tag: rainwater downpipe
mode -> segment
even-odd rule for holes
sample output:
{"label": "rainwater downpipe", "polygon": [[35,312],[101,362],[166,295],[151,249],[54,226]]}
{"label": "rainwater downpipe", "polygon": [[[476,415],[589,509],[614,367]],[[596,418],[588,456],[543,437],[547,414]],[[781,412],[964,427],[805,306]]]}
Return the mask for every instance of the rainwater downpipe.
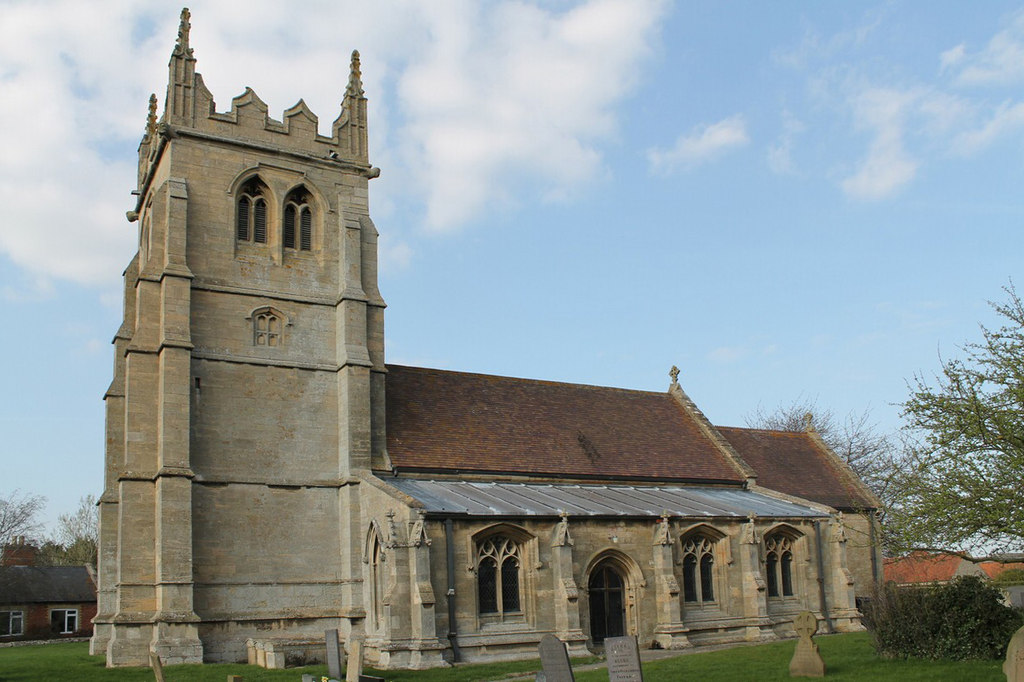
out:
{"label": "rainwater downpipe", "polygon": [[460,662],[461,654],[457,640],[456,622],[455,579],[455,559],[453,522],[451,518],[445,518],[445,527],[447,578],[448,637],[452,649],[454,662]]}
{"label": "rainwater downpipe", "polygon": [[818,578],[821,609],[825,621],[827,632],[830,634],[834,632],[832,620],[829,613],[826,592],[823,555],[822,548],[820,521],[814,521],[815,534],[817,554]]}

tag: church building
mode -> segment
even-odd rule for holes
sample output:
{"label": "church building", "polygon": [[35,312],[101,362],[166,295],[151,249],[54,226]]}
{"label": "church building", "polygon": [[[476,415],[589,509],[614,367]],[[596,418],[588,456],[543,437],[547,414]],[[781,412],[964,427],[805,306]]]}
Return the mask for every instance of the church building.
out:
{"label": "church building", "polygon": [[378,285],[377,232],[369,211],[368,186],[380,172],[368,160],[367,109],[356,52],[338,116],[323,135],[316,115],[301,100],[276,120],[250,88],[219,112],[195,65],[186,9],[169,63],[169,80],[161,114],[154,95],[139,151],[137,191],[127,218],[138,226],[138,252],[124,272],[124,320],[114,339],[115,366],[106,404],[105,484],[100,503],[99,594],[91,649],[113,666],[146,665],[151,651],[167,663],[246,661],[255,649],[308,660],[330,628],[347,644],[362,640],[368,663],[380,668],[424,668],[453,662],[535,657],[540,637],[554,633],[577,655],[600,649],[606,637],[636,635],[641,647],[667,649],[792,636],[794,616],[811,610],[827,632],[862,629],[855,596],[869,594],[880,573],[875,517],[878,500],[813,431],[787,432],[715,427],[685,394],[673,367],[666,391],[639,391],[386,364],[383,301]]}

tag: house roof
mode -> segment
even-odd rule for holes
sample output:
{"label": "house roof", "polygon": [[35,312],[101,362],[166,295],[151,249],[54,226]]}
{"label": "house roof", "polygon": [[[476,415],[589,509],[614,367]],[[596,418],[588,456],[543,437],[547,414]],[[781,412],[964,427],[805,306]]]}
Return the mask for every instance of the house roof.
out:
{"label": "house roof", "polygon": [[760,486],[841,509],[860,509],[877,507],[877,502],[870,497],[843,462],[810,433],[727,427],[716,427],[720,432],[758,476],[757,482]]}
{"label": "house roof", "polygon": [[387,451],[396,472],[500,473],[581,479],[638,479],[685,482],[744,483],[745,475],[720,447],[703,431],[696,418],[669,394],[388,365],[386,388]]}
{"label": "house roof", "polygon": [[821,518],[829,515],[809,507],[777,499],[757,492],[730,487],[597,485],[458,481],[454,480],[428,480],[408,478],[384,478],[386,482],[420,502],[426,512],[448,515],[493,516],[556,516],[560,515],[596,517],[605,516],[658,518],[664,515],[688,518],[746,518],[751,514],[760,517]]}
{"label": "house roof", "polygon": [[1024,570],[1024,562],[1011,562],[993,561],[984,561],[979,564],[981,568],[990,579],[995,579],[1004,572],[1008,570]]}
{"label": "house roof", "polygon": [[96,601],[96,587],[86,566],[13,566],[0,568],[0,604],[51,603],[83,603]]}
{"label": "house roof", "polygon": [[947,582],[960,575],[985,575],[981,567],[957,554],[945,553],[933,553],[922,551],[916,551],[904,557],[886,558],[884,562],[884,577],[886,581],[901,584]]}

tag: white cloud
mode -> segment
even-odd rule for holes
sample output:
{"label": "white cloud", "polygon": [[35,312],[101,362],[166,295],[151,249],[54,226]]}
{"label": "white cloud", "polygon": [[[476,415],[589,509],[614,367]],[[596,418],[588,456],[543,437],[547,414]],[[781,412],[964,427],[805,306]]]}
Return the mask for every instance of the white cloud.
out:
{"label": "white cloud", "polygon": [[962,62],[966,52],[966,45],[962,43],[954,47],[941,53],[940,58],[940,69],[944,72],[951,69]]}
{"label": "white cloud", "polygon": [[[275,118],[302,96],[319,117],[323,131],[336,116],[348,75],[348,50],[360,48],[371,111],[371,161],[392,163],[376,186],[390,211],[393,202],[420,203],[425,224],[436,230],[452,229],[520,195],[531,201],[568,196],[602,172],[600,144],[615,132],[617,108],[637,82],[638,67],[656,40],[665,0],[584,0],[564,10],[509,0],[483,5],[467,0],[347,4],[318,0],[302,7],[315,21],[287,21],[292,10],[268,0],[232,1],[193,1],[191,42],[201,71],[222,112],[248,84],[268,103]],[[143,131],[148,93],[164,96],[167,60],[176,37],[177,11],[146,0],[109,0],[102,9],[72,0],[7,3],[0,27],[0,105],[8,115],[0,139],[0,251],[28,273],[111,287],[135,248],[136,227],[123,220],[135,182],[134,150]],[[384,255],[403,262],[412,252],[400,244]]]}
{"label": "white cloud", "polygon": [[770,170],[777,174],[788,174],[796,171],[792,157],[792,150],[795,139],[805,128],[804,124],[800,121],[789,111],[783,111],[783,130],[776,143],[768,146],[767,153],[767,162]]}
{"label": "white cloud", "polygon": [[1024,81],[1024,10],[1009,17],[1007,26],[992,37],[984,49],[976,53],[968,54],[965,45],[960,45],[942,54],[942,66],[961,66],[953,81],[960,86],[985,86],[1018,84]]}
{"label": "white cloud", "polygon": [[713,159],[731,149],[746,145],[749,141],[745,121],[742,115],[735,115],[712,124],[699,126],[687,134],[681,135],[672,147],[667,149],[652,148],[646,152],[651,172],[657,174],[667,174],[678,168],[691,168]]}
{"label": "white cloud", "polygon": [[736,362],[744,358],[749,353],[746,348],[734,346],[722,346],[714,349],[708,353],[708,359],[717,363],[728,364]]}
{"label": "white cloud", "polygon": [[865,200],[877,200],[887,197],[912,180],[917,172],[918,163],[907,151],[904,144],[904,133],[907,119],[919,98],[918,93],[885,88],[872,88],[858,94],[853,104],[854,119],[858,127],[871,130],[873,138],[866,156],[862,159],[856,172],[844,179],[841,184],[843,190],[849,197]]}
{"label": "white cloud", "polygon": [[961,132],[954,140],[953,145],[954,152],[964,155],[972,155],[990,146],[999,138],[1015,130],[1024,128],[1024,103],[1004,103],[992,114],[988,121],[978,128]]}

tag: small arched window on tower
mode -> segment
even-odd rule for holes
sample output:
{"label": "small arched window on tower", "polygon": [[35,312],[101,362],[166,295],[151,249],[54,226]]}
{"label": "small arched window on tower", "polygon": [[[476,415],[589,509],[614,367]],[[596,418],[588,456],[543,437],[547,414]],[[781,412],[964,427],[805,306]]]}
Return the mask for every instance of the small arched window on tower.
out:
{"label": "small arched window on tower", "polygon": [[256,243],[267,243],[267,187],[258,177],[253,177],[241,187],[237,201],[236,220],[236,240],[241,241],[250,241]]}
{"label": "small arched window on tower", "polygon": [[254,345],[258,346],[275,347],[281,345],[281,334],[282,320],[280,316],[270,309],[264,309],[255,313],[253,317],[254,337]]}
{"label": "small arched window on tower", "polygon": [[312,210],[310,193],[303,187],[298,187],[290,192],[286,198],[283,223],[283,244],[285,248],[310,251],[312,243]]}

